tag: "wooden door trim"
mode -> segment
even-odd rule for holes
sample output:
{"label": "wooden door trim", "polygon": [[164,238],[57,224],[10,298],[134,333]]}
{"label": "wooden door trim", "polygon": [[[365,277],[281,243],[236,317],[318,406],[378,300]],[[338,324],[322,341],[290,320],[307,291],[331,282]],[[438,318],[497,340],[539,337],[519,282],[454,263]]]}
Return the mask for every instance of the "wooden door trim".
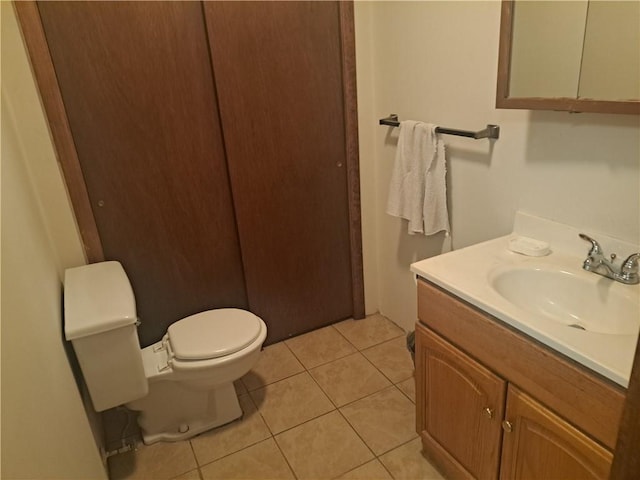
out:
{"label": "wooden door trim", "polygon": [[630,480],[639,478],[640,474],[640,457],[638,454],[638,449],[640,445],[640,430],[638,427],[640,424],[640,337],[639,337],[635,353],[632,370],[622,416],[613,462],[610,478],[613,480]]}
{"label": "wooden door trim", "polygon": [[63,172],[67,189],[80,233],[87,261],[92,263],[104,260],[103,249],[80,164],[64,104],[36,2],[32,1],[21,1],[14,4],[25,44],[28,52],[33,73],[37,84],[57,158]]}
{"label": "wooden door trim", "polygon": [[350,238],[353,309],[353,319],[360,319],[365,317],[361,215],[361,208],[358,133],[355,44],[354,17],[354,9],[353,2],[338,2],[340,19],[341,51],[344,112],[347,179]]}

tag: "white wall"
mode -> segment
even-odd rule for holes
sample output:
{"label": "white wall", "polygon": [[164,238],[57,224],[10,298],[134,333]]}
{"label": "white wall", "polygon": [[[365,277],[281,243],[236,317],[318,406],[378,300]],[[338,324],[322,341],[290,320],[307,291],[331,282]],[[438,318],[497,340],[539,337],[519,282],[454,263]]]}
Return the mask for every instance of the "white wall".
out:
{"label": "white wall", "polygon": [[365,269],[366,292],[375,294],[367,303],[370,312],[376,308],[406,329],[411,329],[416,319],[415,284],[408,268],[411,262],[437,254],[450,246],[443,236],[427,237],[407,236],[405,222],[384,214],[388,186],[397,140],[397,130],[377,125],[378,119],[395,112],[403,119],[415,119],[453,128],[479,130],[487,124],[498,124],[501,128],[500,139],[494,142],[447,136],[449,210],[452,223],[452,246],[456,249],[511,232],[515,210],[521,209],[539,216],[576,226],[594,234],[601,232],[635,243],[640,243],[640,119],[636,116],[509,110],[495,110],[495,98],[500,12],[500,1],[438,1],[406,2],[356,2],[356,51],[358,59],[359,121],[363,191],[373,190],[363,200],[363,218],[367,218],[365,241],[365,251],[376,251],[376,279]]}
{"label": "white wall", "polygon": [[[373,83],[371,78],[373,74],[373,49],[360,47],[357,52],[356,59],[356,73],[358,81],[358,114],[361,202],[361,219],[363,242],[363,266],[365,281],[365,309],[367,314],[378,312],[378,293],[379,287],[378,280],[379,276],[377,258],[376,226],[377,222],[375,207],[378,193],[376,176],[377,172],[373,167],[376,161],[375,150],[376,126],[371,120],[376,114],[373,98]],[[357,36],[356,41],[358,45],[369,45],[373,40],[373,23],[372,10],[368,4],[357,4],[357,11],[355,17]]]}
{"label": "white wall", "polygon": [[106,473],[64,348],[62,328],[62,274],[64,268],[84,263],[81,245],[30,72],[11,3],[1,2],[2,41],[1,132],[2,153],[1,190],[2,221],[1,226],[2,324],[1,351],[2,407],[1,419],[2,447],[1,478],[50,478],[81,479],[106,478]]}

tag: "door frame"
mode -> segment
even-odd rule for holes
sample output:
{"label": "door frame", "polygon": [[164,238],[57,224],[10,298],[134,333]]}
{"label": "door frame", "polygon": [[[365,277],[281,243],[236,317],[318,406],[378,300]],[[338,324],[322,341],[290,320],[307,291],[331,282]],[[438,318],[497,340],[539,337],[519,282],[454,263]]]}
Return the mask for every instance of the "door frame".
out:
{"label": "door frame", "polygon": [[613,480],[631,480],[639,478],[640,474],[640,457],[637,452],[640,447],[640,430],[638,427],[640,424],[640,336],[637,342],[627,393],[620,424],[610,477]]}
{"label": "door frame", "polygon": [[[58,82],[37,5],[36,1],[21,1],[14,4],[35,79],[48,123],[58,161],[61,166],[68,193],[79,230],[87,262],[92,263],[106,260],[96,221],[93,213]],[[365,317],[361,217],[356,81],[355,40],[353,2],[338,1],[340,33],[344,112],[348,207],[352,289],[353,295],[353,318],[357,319]]]}

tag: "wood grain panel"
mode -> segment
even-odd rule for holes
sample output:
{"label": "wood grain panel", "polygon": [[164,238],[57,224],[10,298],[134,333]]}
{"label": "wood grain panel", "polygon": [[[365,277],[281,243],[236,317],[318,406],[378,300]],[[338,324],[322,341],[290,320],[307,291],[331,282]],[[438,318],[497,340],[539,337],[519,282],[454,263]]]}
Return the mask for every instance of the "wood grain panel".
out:
{"label": "wood grain panel", "polygon": [[619,437],[616,446],[611,474],[611,480],[635,480],[640,478],[640,455],[637,454],[640,450],[640,336],[637,343],[633,365],[621,421]]}
{"label": "wood grain panel", "polygon": [[517,385],[573,424],[610,448],[615,446],[625,395],[624,389],[601,377],[588,371],[583,367],[519,332],[517,332],[472,306],[422,279],[418,284],[418,314],[420,321],[505,379]]}
{"label": "wood grain panel", "polygon": [[[502,434],[500,424],[503,417],[506,392],[506,382],[455,348],[425,327],[418,325],[416,330],[418,350],[421,360],[417,371],[424,372],[419,378],[417,391],[418,429],[422,436],[425,451],[449,458],[438,464],[453,477],[467,477],[487,479],[497,479]],[[491,417],[484,412],[487,408],[491,410]]]}
{"label": "wood grain panel", "polygon": [[142,320],[140,335],[143,346],[159,339],[171,323],[187,315],[213,307],[246,307],[247,303],[235,222],[201,4],[194,2],[43,2],[38,5],[90,200],[104,250],[104,259],[121,261],[132,282]]}
{"label": "wood grain panel", "polygon": [[86,187],[69,125],[67,116],[41,21],[36,2],[22,1],[14,4],[30,59],[31,65],[38,88],[58,160],[64,173],[66,187],[69,195],[82,240],[85,254],[89,263],[104,261],[104,255],[95,220],[90,204]]}
{"label": "wood grain panel", "polygon": [[505,480],[548,479],[556,478],[566,480],[600,480],[608,478],[613,454],[607,450],[512,385],[510,385],[507,400],[506,420],[513,425],[512,431],[506,431],[504,437],[500,479]]}
{"label": "wood grain panel", "polygon": [[345,113],[343,107],[343,81],[341,68],[340,17],[337,2],[207,2],[205,10],[225,138],[231,181],[245,269],[250,309],[265,319],[269,327],[269,343],[349,317],[353,314],[353,304],[345,143]]}
{"label": "wood grain panel", "polygon": [[344,96],[344,106],[346,141],[346,160],[349,206],[351,252],[351,275],[353,298],[353,319],[361,319],[365,317],[365,307],[361,215],[360,177],[359,168],[359,145],[357,103],[356,76],[354,6],[352,1],[340,1],[339,5],[341,40],[342,66],[342,76]]}

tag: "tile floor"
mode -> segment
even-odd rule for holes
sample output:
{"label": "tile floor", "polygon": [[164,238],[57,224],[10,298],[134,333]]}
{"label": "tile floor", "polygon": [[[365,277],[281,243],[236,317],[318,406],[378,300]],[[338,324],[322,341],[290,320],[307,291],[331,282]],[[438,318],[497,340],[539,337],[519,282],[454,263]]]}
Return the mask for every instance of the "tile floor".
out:
{"label": "tile floor", "polygon": [[423,480],[444,478],[422,457],[420,441],[415,431],[415,391],[412,362],[405,345],[405,332],[381,315],[372,315],[363,320],[348,320],[265,348],[256,367],[236,384],[244,416],[237,421],[183,442],[140,445],[137,451],[110,457],[109,465],[111,479],[197,480],[222,479],[392,479]]}

